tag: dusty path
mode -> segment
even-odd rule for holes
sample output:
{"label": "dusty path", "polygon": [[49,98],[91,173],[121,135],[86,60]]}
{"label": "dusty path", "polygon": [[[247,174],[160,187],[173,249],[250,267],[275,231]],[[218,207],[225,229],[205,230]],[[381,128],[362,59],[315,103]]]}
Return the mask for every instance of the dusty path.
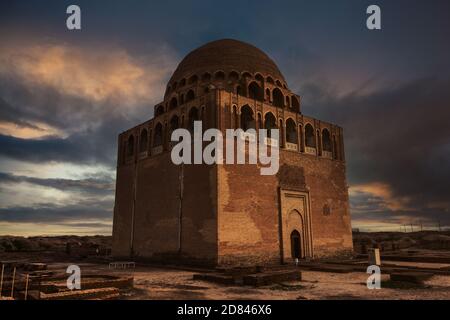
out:
{"label": "dusty path", "polygon": [[[202,281],[195,281],[191,279],[194,272],[175,270],[170,270],[139,268],[135,272],[135,290],[126,294],[126,299],[230,299],[234,300],[245,299],[450,299],[450,276],[435,276],[427,282],[425,288],[416,289],[382,288],[378,290],[369,290],[366,285],[367,275],[363,273],[349,273],[345,274],[309,271],[303,271],[303,280],[295,283],[289,283],[258,288],[234,286],[224,286]],[[382,276],[382,280],[387,280],[388,276]]]}

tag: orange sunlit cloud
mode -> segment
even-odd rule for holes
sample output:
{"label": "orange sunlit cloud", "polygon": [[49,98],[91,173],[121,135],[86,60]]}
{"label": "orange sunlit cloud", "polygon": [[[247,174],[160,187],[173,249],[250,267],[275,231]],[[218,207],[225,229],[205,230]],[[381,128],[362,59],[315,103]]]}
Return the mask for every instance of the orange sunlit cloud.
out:
{"label": "orange sunlit cloud", "polygon": [[118,99],[123,106],[130,106],[160,94],[165,79],[172,70],[175,61],[170,51],[164,48],[155,48],[155,54],[144,59],[137,59],[121,48],[110,50],[95,48],[88,49],[60,44],[55,45],[44,45],[24,46],[0,50],[0,73],[10,72],[20,77],[27,83],[49,86],[64,94],[77,96],[97,102],[112,98]]}
{"label": "orange sunlit cloud", "polygon": [[60,130],[47,125],[43,123],[34,123],[35,127],[21,126],[10,122],[0,121],[0,134],[8,135],[13,136],[18,138],[29,139],[34,139],[43,137],[48,136],[53,136],[64,137],[64,133]]}
{"label": "orange sunlit cloud", "polygon": [[408,205],[410,201],[409,197],[396,197],[393,193],[391,188],[388,184],[384,183],[376,182],[370,183],[351,186],[349,189],[350,196],[355,195],[359,193],[364,193],[380,199],[382,200],[386,208],[393,211],[404,210],[412,210]]}

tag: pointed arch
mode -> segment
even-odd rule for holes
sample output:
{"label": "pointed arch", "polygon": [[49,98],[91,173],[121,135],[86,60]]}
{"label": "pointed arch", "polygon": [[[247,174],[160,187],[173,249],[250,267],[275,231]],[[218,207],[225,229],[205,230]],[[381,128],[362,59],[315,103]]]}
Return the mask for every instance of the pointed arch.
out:
{"label": "pointed arch", "polygon": [[305,141],[306,147],[310,147],[315,148],[316,146],[315,138],[314,129],[312,125],[308,123],[308,124],[305,125]]}
{"label": "pointed arch", "polygon": [[245,131],[249,129],[255,129],[255,122],[254,118],[253,111],[250,106],[246,105],[245,105],[241,108],[240,121],[240,127]]}
{"label": "pointed arch", "polygon": [[130,135],[127,142],[127,157],[130,157],[134,155],[134,135]]}
{"label": "pointed arch", "polygon": [[217,71],[214,76],[215,78],[215,80],[221,81],[225,80],[225,73],[222,71]]}
{"label": "pointed arch", "polygon": [[298,97],[292,96],[291,99],[291,107],[294,112],[300,112],[300,107],[299,102],[297,98]]}
{"label": "pointed arch", "polygon": [[189,102],[195,99],[195,94],[193,90],[191,88],[191,91],[190,89],[186,95],[186,102]]}
{"label": "pointed arch", "polygon": [[269,131],[267,131],[267,137],[271,137],[271,129],[275,129],[277,128],[277,124],[275,116],[270,112],[268,112],[265,114],[264,121],[264,128]]}
{"label": "pointed arch", "polygon": [[277,107],[282,108],[284,107],[284,96],[280,89],[276,88],[272,91],[272,93],[273,105]]}
{"label": "pointed arch", "polygon": [[290,143],[297,144],[298,140],[296,125],[295,121],[291,118],[288,118],[286,121],[286,142]]}
{"label": "pointed arch", "polygon": [[155,117],[156,117],[163,114],[164,112],[164,106],[162,105],[158,105],[156,108],[155,113]]}
{"label": "pointed arch", "polygon": [[153,143],[153,147],[161,146],[163,141],[163,127],[161,123],[159,121],[158,123],[155,127],[154,132]]}
{"label": "pointed arch", "polygon": [[139,152],[141,153],[147,151],[148,141],[148,131],[145,129],[144,128],[141,132],[139,142]]}
{"label": "pointed arch", "polygon": [[325,129],[322,130],[322,147],[323,151],[332,152],[332,147],[330,134],[329,130],[325,128]]}
{"label": "pointed arch", "polygon": [[169,108],[172,109],[176,108],[178,106],[178,102],[176,97],[172,97],[174,98],[171,98],[169,105]]}
{"label": "pointed arch", "polygon": [[254,99],[259,101],[263,101],[263,95],[261,87],[259,86],[257,82],[253,81],[249,84],[248,89],[248,96],[250,99]]}
{"label": "pointed arch", "polygon": [[197,108],[196,107],[192,107],[189,111],[188,118],[188,131],[189,129],[192,133],[194,129],[194,122],[199,120],[199,112]]}

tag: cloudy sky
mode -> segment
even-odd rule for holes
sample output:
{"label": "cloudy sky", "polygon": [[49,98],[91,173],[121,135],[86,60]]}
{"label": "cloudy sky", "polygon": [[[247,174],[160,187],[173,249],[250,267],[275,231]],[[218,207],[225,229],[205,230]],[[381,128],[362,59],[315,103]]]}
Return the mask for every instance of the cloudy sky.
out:
{"label": "cloudy sky", "polygon": [[[118,133],[153,116],[152,106],[162,100],[165,84],[183,56],[203,43],[222,38],[233,38],[252,43],[266,52],[276,61],[293,91],[302,96],[302,109],[305,114],[344,126],[353,226],[361,229],[398,231],[405,224],[422,224],[424,228],[450,227],[450,2],[445,0],[415,1],[199,1],[39,1],[1,0],[0,5],[0,234],[30,235],[41,234],[111,234],[115,180],[116,141]],[[379,4],[382,12],[382,31],[370,31],[365,27],[366,9],[369,4]],[[78,3],[82,12],[82,31],[69,31],[66,27],[66,7]]]}

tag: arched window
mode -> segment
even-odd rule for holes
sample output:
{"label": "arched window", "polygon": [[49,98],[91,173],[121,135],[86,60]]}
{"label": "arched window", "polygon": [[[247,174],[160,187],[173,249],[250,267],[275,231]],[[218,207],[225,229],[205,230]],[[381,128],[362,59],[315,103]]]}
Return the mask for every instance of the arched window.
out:
{"label": "arched window", "polygon": [[179,87],[182,87],[186,85],[186,79],[183,78],[180,82],[179,85]]}
{"label": "arched window", "polygon": [[280,146],[284,147],[285,140],[284,142],[285,137],[284,132],[283,121],[281,118],[279,121],[279,127],[280,133],[279,131],[280,141]]}
{"label": "arched window", "polygon": [[275,129],[277,128],[275,116],[270,112],[268,112],[267,114],[266,112],[264,123],[264,128],[268,130],[267,135],[269,137],[271,137],[271,133],[270,131],[271,129]]}
{"label": "arched window", "polygon": [[170,109],[173,109],[177,107],[178,105],[177,99],[178,98],[174,97],[170,100],[170,105],[169,103]]}
{"label": "arched window", "polygon": [[164,112],[164,106],[162,105],[160,105],[156,107],[155,113],[155,117],[163,114]]}
{"label": "arched window", "polygon": [[224,72],[220,71],[217,71],[215,74],[215,79],[221,81],[223,81],[225,79],[225,75]]}
{"label": "arched window", "polygon": [[161,123],[158,123],[155,128],[154,130],[153,147],[161,146],[162,145],[163,137],[163,128]]}
{"label": "arched window", "polygon": [[315,140],[314,129],[311,124],[307,123],[305,127],[305,141],[306,147],[311,147],[315,148],[316,146]]}
{"label": "arched window", "polygon": [[139,145],[139,152],[145,152],[147,150],[148,138],[148,133],[146,129],[143,129],[141,132],[140,136]]}
{"label": "arched window", "polygon": [[170,130],[171,132],[179,128],[179,117],[176,115],[175,115],[171,118],[170,123]]}
{"label": "arched window", "polygon": [[270,90],[267,88],[265,92],[265,96],[267,96],[265,98],[267,102],[270,102]]}
{"label": "arched window", "polygon": [[297,144],[298,139],[297,136],[296,125],[293,119],[289,118],[286,122],[286,141],[289,143]]}
{"label": "arched window", "polygon": [[334,152],[333,157],[335,160],[338,159],[338,154],[337,145],[336,138],[337,137],[333,136],[333,145],[334,149],[333,147],[334,151],[333,149]]}
{"label": "arched window", "polygon": [[241,108],[241,129],[243,129],[245,131],[249,129],[255,129],[255,122],[252,109],[247,105],[246,105]]}
{"label": "arched window", "polygon": [[280,81],[279,80],[275,80],[277,81],[275,82],[277,86],[282,87],[282,85]]}
{"label": "arched window", "polygon": [[298,101],[296,97],[294,96],[291,97],[292,110],[295,112],[299,112],[300,110],[299,102]]}
{"label": "arched window", "polygon": [[198,80],[198,79],[197,75],[194,75],[190,77],[188,83],[191,84],[195,84]]}
{"label": "arched window", "polygon": [[252,76],[249,72],[245,72],[242,74],[242,78],[246,79],[247,78],[252,78]]}
{"label": "arched window", "polygon": [[258,129],[262,129],[263,127],[262,117],[261,113],[258,113]]}
{"label": "arched window", "polygon": [[194,129],[194,122],[199,120],[199,113],[197,108],[196,107],[192,107],[189,112],[188,127],[188,128],[192,133]]}
{"label": "arched window", "polygon": [[130,135],[128,139],[127,146],[127,157],[130,157],[134,155],[134,136],[132,135]]}
{"label": "arched window", "polygon": [[300,138],[300,151],[303,152],[304,152],[304,148],[303,129],[302,125],[299,125],[298,130],[299,130]]}
{"label": "arched window", "polygon": [[172,89],[175,90],[177,87],[177,82],[174,82],[172,85]]}
{"label": "arched window", "polygon": [[255,75],[255,79],[261,82],[265,81],[263,80],[265,79],[261,76],[262,75],[258,73]]}
{"label": "arched window", "polygon": [[321,142],[320,134],[319,130],[316,131],[317,137],[317,142],[318,146],[317,144],[318,155],[320,156],[322,155],[322,151]]}
{"label": "arched window", "polygon": [[293,230],[291,233],[290,237],[291,241],[291,257],[294,259],[299,259],[302,257],[301,246],[301,238],[300,234],[297,230]]}
{"label": "arched window", "polygon": [[202,81],[206,82],[211,80],[211,74],[209,73],[204,73],[202,76]]}
{"label": "arched window", "polygon": [[326,151],[330,152],[332,151],[332,147],[330,134],[328,130],[329,129],[323,129],[322,132],[322,147],[323,151]]}
{"label": "arched window", "polygon": [[280,89],[276,88],[275,88],[272,93],[273,105],[277,106],[275,107],[283,108],[284,106],[284,98],[283,94]]}
{"label": "arched window", "polygon": [[266,79],[267,82],[271,84],[274,84],[274,81],[272,77],[268,76]]}
{"label": "arched window", "polygon": [[263,99],[263,96],[261,87],[255,82],[251,82],[249,86],[248,87],[248,96],[250,99],[254,99],[260,101],[264,100]]}
{"label": "arched window", "polygon": [[186,102],[187,102],[191,101],[195,99],[195,94],[193,90],[189,90],[187,94],[186,95]]}
{"label": "arched window", "polygon": [[235,81],[239,80],[239,75],[236,71],[232,71],[231,73],[230,71],[228,78],[233,81]]}

